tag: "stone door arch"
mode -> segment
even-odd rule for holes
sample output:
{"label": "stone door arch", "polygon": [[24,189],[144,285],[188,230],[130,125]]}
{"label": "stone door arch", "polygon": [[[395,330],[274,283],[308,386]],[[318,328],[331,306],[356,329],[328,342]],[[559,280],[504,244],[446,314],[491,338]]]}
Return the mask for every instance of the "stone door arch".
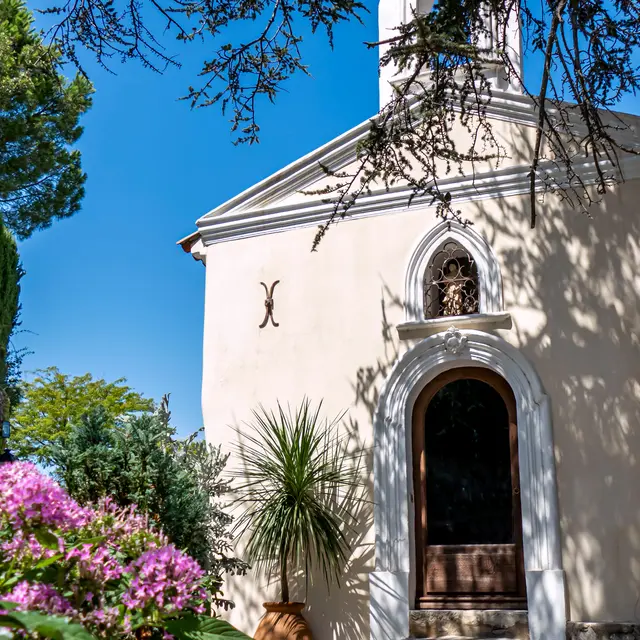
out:
{"label": "stone door arch", "polygon": [[549,401],[533,368],[518,350],[498,336],[480,331],[460,331],[452,327],[447,331],[427,338],[410,349],[394,366],[381,393],[374,421],[374,516],[376,559],[375,570],[370,576],[371,640],[399,640],[409,636],[409,612],[415,589],[415,576],[413,538],[413,494],[411,448],[410,442],[413,405],[423,387],[445,370],[465,366],[485,367],[499,374],[510,384],[516,399],[520,470],[524,564],[531,640],[564,640],[566,625],[565,589],[562,565],[553,439]]}

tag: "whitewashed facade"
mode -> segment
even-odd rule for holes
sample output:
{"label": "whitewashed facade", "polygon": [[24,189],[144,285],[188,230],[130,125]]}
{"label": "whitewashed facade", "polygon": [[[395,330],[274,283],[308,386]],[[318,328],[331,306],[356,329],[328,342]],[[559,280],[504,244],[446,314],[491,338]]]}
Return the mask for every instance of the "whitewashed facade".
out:
{"label": "whitewashed facade", "polygon": [[[600,203],[589,220],[551,196],[540,205],[537,229],[529,230],[527,145],[531,145],[535,115],[531,103],[513,87],[496,88],[489,110],[496,131],[511,157],[498,167],[482,167],[472,176],[445,178],[440,186],[452,193],[472,227],[438,220],[426,201],[416,198],[408,208],[408,189],[380,190],[358,200],[347,220],[330,229],[317,252],[309,252],[316,229],[331,214],[331,205],[301,191],[318,188],[327,180],[320,164],[345,168],[355,161],[356,145],[368,132],[365,122],[198,219],[197,232],[181,241],[183,248],[207,266],[202,400],[207,439],[227,445],[256,404],[299,403],[304,396],[323,401],[328,416],[347,410],[345,422],[355,445],[367,448],[372,506],[361,513],[361,528],[353,534],[354,553],[342,588],[327,592],[320,583],[311,587],[307,617],[318,640],[333,638],[401,639],[409,636],[409,612],[416,607],[416,533],[412,414],[417,396],[444,371],[466,366],[496,371],[511,387],[516,404],[523,564],[531,639],[563,640],[567,621],[635,621],[640,591],[640,465],[640,156],[622,159],[626,181]],[[425,318],[425,274],[434,254],[449,240],[469,251],[477,268],[478,304],[471,314]],[[259,575],[230,581],[227,593],[237,604],[230,621],[252,633],[261,614],[261,602],[275,595]],[[403,3],[381,0],[380,29],[397,24],[408,9]],[[273,323],[259,329],[265,312],[263,282],[269,287],[275,280]],[[593,166],[586,160],[577,170],[587,183],[593,178]],[[381,100],[388,94],[389,76],[381,77]]]}

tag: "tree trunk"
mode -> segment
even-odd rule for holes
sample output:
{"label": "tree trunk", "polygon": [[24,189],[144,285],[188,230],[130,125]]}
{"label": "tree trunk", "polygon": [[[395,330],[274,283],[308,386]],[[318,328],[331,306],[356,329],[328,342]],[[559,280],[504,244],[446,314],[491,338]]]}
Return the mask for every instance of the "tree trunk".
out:
{"label": "tree trunk", "polygon": [[284,559],[281,563],[281,594],[282,602],[289,602],[289,588],[288,581],[286,559],[286,555]]}

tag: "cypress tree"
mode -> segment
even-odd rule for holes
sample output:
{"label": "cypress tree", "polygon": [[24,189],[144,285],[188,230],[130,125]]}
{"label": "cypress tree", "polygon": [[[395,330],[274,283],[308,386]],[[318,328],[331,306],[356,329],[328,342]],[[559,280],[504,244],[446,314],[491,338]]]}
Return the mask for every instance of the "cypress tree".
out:
{"label": "cypress tree", "polygon": [[11,232],[4,227],[0,225],[0,422],[4,417],[6,400],[10,397],[10,363],[8,358],[10,337],[17,323],[19,308],[20,280],[24,272],[20,264],[16,242]]}

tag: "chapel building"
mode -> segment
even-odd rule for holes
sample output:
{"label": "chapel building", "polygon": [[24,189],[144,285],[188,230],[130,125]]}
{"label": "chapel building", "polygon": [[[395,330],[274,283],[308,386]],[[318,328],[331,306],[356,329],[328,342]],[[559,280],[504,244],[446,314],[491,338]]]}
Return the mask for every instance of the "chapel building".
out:
{"label": "chapel building", "polygon": [[[620,159],[626,180],[600,200],[589,219],[552,195],[540,204],[536,229],[529,229],[529,155],[535,134],[536,115],[531,101],[497,74],[488,115],[509,157],[498,166],[477,166],[475,176],[447,176],[441,185],[452,194],[469,225],[437,218],[428,199],[409,199],[409,189],[376,190],[356,202],[345,221],[330,229],[316,252],[309,251],[317,228],[329,218],[333,206],[314,193],[329,181],[322,167],[345,168],[356,161],[357,144],[368,134],[369,122],[359,125],[197,219],[197,231],[181,241],[182,248],[206,266],[202,404],[207,440],[228,447],[256,405],[299,404],[304,396],[322,404],[328,418],[346,411],[343,424],[355,447],[365,448],[371,502],[362,510],[359,529],[351,533],[354,550],[342,586],[328,591],[319,582],[310,589],[306,614],[317,640],[397,640],[443,636],[494,636],[525,640],[599,639],[621,631],[640,637],[640,159],[634,155]],[[252,635],[266,601],[277,593],[262,577],[228,581],[225,594],[237,604],[228,619]],[[381,35],[410,16],[410,0],[380,0],[379,15]],[[381,106],[389,99],[395,79],[389,69],[380,78]],[[632,126],[627,143],[640,149],[640,138],[633,135],[640,118],[622,115]],[[515,64],[520,64],[520,34],[515,26],[512,45]],[[575,168],[588,184],[592,169],[587,160]]]}

